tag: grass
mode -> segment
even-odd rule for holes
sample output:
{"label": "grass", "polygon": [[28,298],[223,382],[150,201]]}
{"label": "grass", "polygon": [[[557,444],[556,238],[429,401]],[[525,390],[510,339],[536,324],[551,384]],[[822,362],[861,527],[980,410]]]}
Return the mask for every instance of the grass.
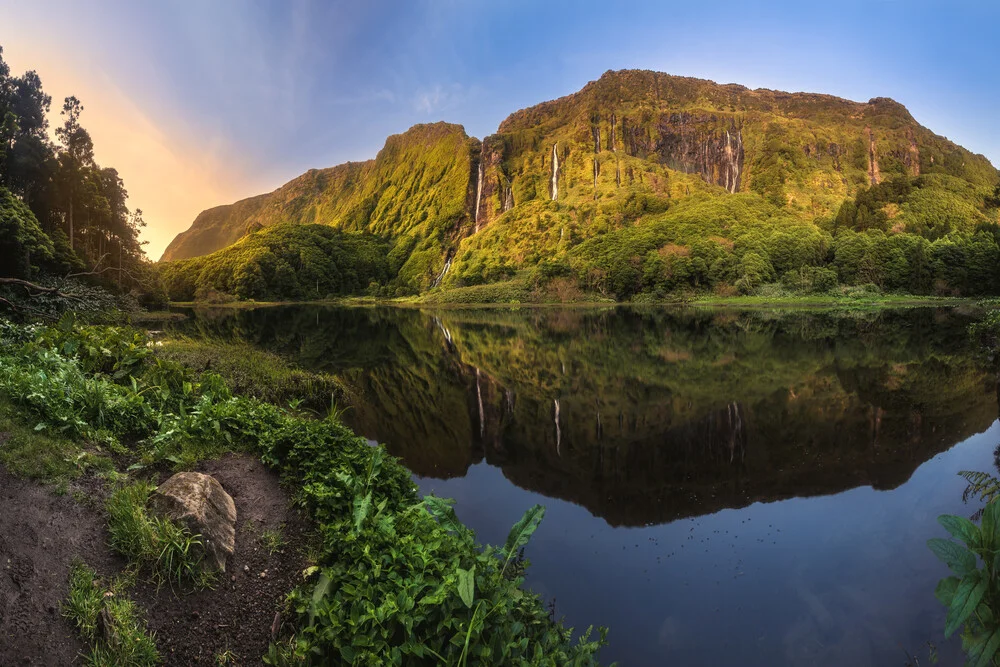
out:
{"label": "grass", "polygon": [[151,483],[141,481],[119,487],[112,492],[107,502],[111,546],[133,563],[149,571],[157,585],[168,583],[172,586],[191,585],[196,588],[210,587],[215,582],[215,574],[202,568],[203,553],[201,536],[194,534],[168,519],[152,516],[147,509],[148,501],[155,487]]}
{"label": "grass", "polygon": [[890,307],[907,306],[950,306],[974,304],[977,300],[969,298],[882,294],[871,294],[859,296],[832,294],[817,294],[813,295],[796,295],[766,296],[752,295],[723,297],[717,296],[706,296],[696,298],[686,303],[696,306],[748,306],[757,307],[780,306],[838,306]]}
{"label": "grass", "polygon": [[57,435],[26,426],[19,417],[23,418],[15,407],[4,397],[0,395],[0,463],[11,473],[19,477],[24,477],[63,486],[70,480],[77,477],[90,467],[99,473],[110,474],[114,469],[114,462],[109,457],[87,450],[79,443]]}
{"label": "grass", "polygon": [[163,346],[157,347],[157,356],[174,361],[193,369],[209,369],[223,377],[234,393],[253,397],[270,403],[283,404],[298,397],[311,397],[310,405],[317,408],[329,404],[330,396],[340,397],[344,396],[344,388],[340,381],[332,375],[308,371],[290,366],[289,362],[279,355],[256,348],[246,343],[211,340],[195,340],[187,338],[174,338],[163,341]]}
{"label": "grass", "polygon": [[261,532],[259,539],[263,547],[272,555],[281,551],[284,546],[284,539],[280,529],[269,529]]}
{"label": "grass", "polygon": [[147,633],[140,609],[124,594],[130,583],[127,575],[114,581],[106,590],[96,576],[96,572],[81,562],[76,562],[71,569],[68,596],[62,605],[62,613],[75,627],[78,633],[90,646],[90,650],[84,657],[84,663],[93,667],[152,667],[163,662],[157,650],[153,636]]}

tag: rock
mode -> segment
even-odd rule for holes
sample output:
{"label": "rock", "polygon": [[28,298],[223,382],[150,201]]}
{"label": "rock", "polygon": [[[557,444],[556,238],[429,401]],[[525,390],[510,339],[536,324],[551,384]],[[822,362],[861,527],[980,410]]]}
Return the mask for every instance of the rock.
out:
{"label": "rock", "polygon": [[181,524],[193,533],[201,535],[204,549],[204,568],[224,572],[227,558],[233,554],[235,546],[235,527],[237,515],[234,501],[217,480],[208,475],[195,472],[182,472],[174,475],[156,489],[152,497],[152,508],[154,512]]}

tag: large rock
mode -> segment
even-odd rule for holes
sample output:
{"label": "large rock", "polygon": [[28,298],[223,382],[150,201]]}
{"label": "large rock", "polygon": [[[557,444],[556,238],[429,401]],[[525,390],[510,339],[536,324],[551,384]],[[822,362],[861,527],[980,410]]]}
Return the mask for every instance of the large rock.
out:
{"label": "large rock", "polygon": [[205,553],[204,565],[207,569],[225,572],[226,559],[233,554],[235,545],[235,527],[237,515],[234,501],[217,480],[208,475],[196,472],[182,472],[174,475],[156,489],[152,497],[152,508],[155,513],[180,523],[193,533],[201,534]]}

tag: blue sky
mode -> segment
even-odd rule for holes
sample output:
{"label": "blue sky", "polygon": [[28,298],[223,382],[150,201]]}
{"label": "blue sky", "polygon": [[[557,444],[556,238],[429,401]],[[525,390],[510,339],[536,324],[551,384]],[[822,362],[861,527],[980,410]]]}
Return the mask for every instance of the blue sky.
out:
{"label": "blue sky", "polygon": [[71,0],[0,2],[0,44],[13,70],[37,69],[54,100],[76,93],[85,103],[84,124],[94,135],[99,162],[120,168],[133,203],[146,211],[150,255],[156,258],[175,233],[186,228],[200,209],[272,189],[307,169],[373,157],[388,134],[401,132],[414,123],[442,120],[463,124],[471,136],[489,135],[511,111],[573,92],[608,69],[636,67],[767,88],[828,93],[858,100],[887,95],[905,104],[920,123],[1000,165],[1000,137],[992,122],[1000,102],[1000,3],[875,0],[868,2],[560,2],[424,0],[409,2],[351,1],[256,2],[229,0],[75,2]]}

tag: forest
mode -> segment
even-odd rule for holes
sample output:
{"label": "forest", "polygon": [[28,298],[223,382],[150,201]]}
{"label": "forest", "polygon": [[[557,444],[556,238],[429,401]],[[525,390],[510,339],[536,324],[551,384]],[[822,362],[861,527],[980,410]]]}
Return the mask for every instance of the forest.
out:
{"label": "forest", "polygon": [[84,104],[74,96],[66,97],[59,112],[60,124],[51,136],[49,120],[53,99],[44,91],[41,79],[34,70],[15,77],[3,59],[3,50],[0,46],[0,278],[47,280],[87,276],[91,281],[119,292],[133,291],[147,303],[162,302],[162,293],[144,252],[140,234],[145,225],[140,208],[130,209],[124,181],[113,167],[102,167],[95,159],[94,142],[82,123]]}

